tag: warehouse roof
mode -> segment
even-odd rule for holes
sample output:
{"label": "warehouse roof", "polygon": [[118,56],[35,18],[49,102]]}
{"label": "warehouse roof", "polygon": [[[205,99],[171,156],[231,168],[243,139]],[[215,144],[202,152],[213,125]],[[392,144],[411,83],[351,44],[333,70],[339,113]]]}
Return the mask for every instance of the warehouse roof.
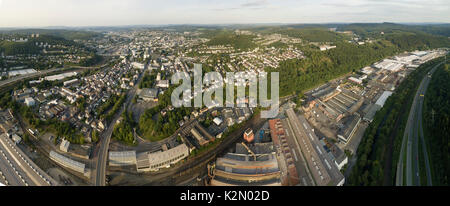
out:
{"label": "warehouse roof", "polygon": [[385,91],[378,100],[377,99],[376,105],[378,105],[382,107],[383,107],[388,98],[393,94],[393,92],[387,91]]}

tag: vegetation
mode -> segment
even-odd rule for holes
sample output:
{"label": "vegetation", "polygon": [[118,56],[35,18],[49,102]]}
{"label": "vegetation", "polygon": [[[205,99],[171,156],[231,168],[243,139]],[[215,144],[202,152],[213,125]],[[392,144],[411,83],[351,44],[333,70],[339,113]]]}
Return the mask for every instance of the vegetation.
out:
{"label": "vegetation", "polygon": [[160,113],[164,110],[171,104],[171,97],[172,91],[177,87],[172,86],[169,90],[159,97],[159,104],[155,107],[148,110],[141,116],[138,126],[138,130],[141,135],[145,138],[151,141],[158,141],[166,138],[175,133],[178,128],[179,122],[186,116],[190,116],[193,108],[186,108],[184,107],[180,108],[176,108],[172,111],[167,111],[165,116]]}
{"label": "vegetation", "polygon": [[92,141],[93,143],[97,143],[99,140],[99,135],[98,131],[94,129],[92,132]]}
{"label": "vegetation", "polygon": [[399,50],[389,42],[385,41],[375,42],[375,43],[362,46],[343,42],[337,44],[337,48],[323,52],[311,47],[301,47],[307,57],[306,59],[293,59],[280,62],[280,67],[276,69],[272,68],[267,68],[267,72],[280,72],[280,96],[286,96],[297,93],[301,93],[307,90],[315,87],[338,77],[371,64],[384,58],[395,54]]}
{"label": "vegetation", "polygon": [[427,34],[415,33],[396,33],[394,34],[386,35],[386,39],[391,42],[395,45],[401,50],[407,51],[420,50],[427,50],[433,48],[448,47],[450,44],[450,40],[446,37],[439,37]]}
{"label": "vegetation", "polygon": [[9,55],[28,54],[36,54],[40,53],[41,49],[32,42],[16,42],[4,41],[0,41],[0,52],[4,52],[5,55]]}
{"label": "vegetation", "polygon": [[110,124],[112,119],[116,113],[117,113],[124,103],[126,99],[127,94],[123,94],[117,101],[112,101],[114,102],[114,106],[112,108],[106,115],[102,116],[101,115],[101,119],[105,119],[106,120],[108,124]]}
{"label": "vegetation", "polygon": [[424,111],[423,118],[425,137],[432,170],[433,181],[433,185],[447,186],[449,185],[450,163],[449,143],[450,131],[450,75],[449,64],[444,64],[434,74],[425,97],[424,104]]}
{"label": "vegetation", "polygon": [[[356,153],[358,159],[357,163],[354,167],[348,181],[348,185],[361,186],[393,185],[403,136],[410,108],[419,84],[434,64],[442,59],[438,59],[424,64],[414,71],[401,83],[396,91],[386,102],[383,108],[377,112],[373,121],[366,130]],[[392,176],[385,176],[389,174]]]}
{"label": "vegetation", "polygon": [[338,33],[332,32],[327,30],[323,28],[300,28],[302,29],[294,28],[291,28],[287,29],[283,29],[275,32],[282,34],[287,35],[294,38],[300,38],[307,41],[312,42],[335,42],[340,41],[345,39],[346,37]]}
{"label": "vegetation", "polygon": [[122,119],[120,123],[115,126],[112,136],[112,138],[118,141],[120,141],[129,145],[136,145],[135,139],[134,136],[134,132],[133,128],[137,125],[136,124],[133,120],[131,112],[125,111],[122,115]]}
{"label": "vegetation", "polygon": [[112,94],[110,98],[108,98],[106,102],[101,105],[101,106],[97,108],[97,111],[96,111],[99,116],[105,115],[106,112],[112,108],[115,104],[115,103],[119,101],[120,98],[121,97],[114,94]]}
{"label": "vegetation", "polygon": [[21,30],[15,30],[4,32],[1,33],[10,34],[19,34],[23,35],[40,34],[40,36],[47,35],[55,36],[70,40],[77,40],[75,39],[81,40],[85,40],[90,39],[96,37],[100,37],[101,33],[92,32],[88,31],[77,31],[73,30],[55,29],[25,29]]}
{"label": "vegetation", "polygon": [[364,38],[369,37],[379,37],[382,31],[385,34],[397,32],[401,32],[428,33],[433,35],[450,36],[450,24],[424,25],[405,25],[390,23],[384,23],[380,24],[374,23],[357,23],[359,24],[339,25],[338,28],[341,31],[352,31]]}
{"label": "vegetation", "polygon": [[142,80],[139,85],[139,89],[148,88],[153,88],[154,84],[155,86],[157,75],[155,74],[151,74],[150,72],[146,71],[144,76]]}
{"label": "vegetation", "polygon": [[26,123],[28,123],[32,128],[39,129],[40,132],[50,132],[54,134],[59,138],[64,138],[70,142],[76,144],[84,144],[84,136],[75,128],[68,123],[59,120],[55,118],[45,121],[40,120],[38,116],[34,112],[31,108],[24,105],[19,105],[21,104],[15,102],[12,108],[15,113],[19,113]]}
{"label": "vegetation", "polygon": [[80,60],[80,61],[79,65],[82,66],[87,67],[96,65],[100,63],[103,59],[103,57],[92,52],[91,52],[88,58],[87,58]]}
{"label": "vegetation", "polygon": [[248,35],[238,35],[231,33],[222,33],[213,37],[213,38],[206,44],[211,46],[216,45],[230,45],[236,49],[239,50],[247,50],[251,49],[256,48],[257,45],[253,42],[254,37],[256,36]]}

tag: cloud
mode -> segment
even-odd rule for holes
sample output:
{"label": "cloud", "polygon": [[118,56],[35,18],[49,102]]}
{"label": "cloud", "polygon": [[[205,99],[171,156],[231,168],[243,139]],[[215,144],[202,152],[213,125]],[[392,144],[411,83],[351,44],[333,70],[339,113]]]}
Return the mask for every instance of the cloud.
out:
{"label": "cloud", "polygon": [[252,8],[259,7],[257,8],[263,7],[268,5],[268,4],[267,0],[258,0],[256,1],[249,2],[242,4],[241,3],[241,7],[248,8]]}
{"label": "cloud", "polygon": [[103,26],[149,24],[201,24],[252,23],[316,23],[339,22],[381,22],[385,21],[396,22],[440,22],[449,23],[450,15],[449,10],[450,4],[449,0],[394,0],[224,0],[167,0],[163,1],[155,0],[58,0],[0,0],[0,27],[41,26],[61,25],[66,26]]}
{"label": "cloud", "polygon": [[264,9],[268,7],[269,5],[268,1],[266,0],[258,0],[254,1],[247,1],[246,3],[242,3],[237,5],[233,5],[228,7],[218,8],[214,8],[211,10],[216,11],[226,11],[241,10],[248,9],[253,10]]}

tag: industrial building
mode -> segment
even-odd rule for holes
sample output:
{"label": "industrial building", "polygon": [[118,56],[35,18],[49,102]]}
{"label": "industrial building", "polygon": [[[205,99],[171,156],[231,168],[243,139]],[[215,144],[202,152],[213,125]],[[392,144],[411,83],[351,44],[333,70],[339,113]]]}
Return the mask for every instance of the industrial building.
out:
{"label": "industrial building", "polygon": [[271,136],[274,144],[277,149],[278,147],[282,156],[283,156],[282,160],[286,161],[279,164],[285,166],[287,173],[285,176],[282,176],[282,182],[286,182],[283,184],[294,186],[300,184],[299,175],[297,169],[294,162],[294,158],[297,157],[293,153],[291,148],[287,141],[285,129],[280,119],[272,119],[274,120],[269,120],[269,124]]}
{"label": "industrial building", "polygon": [[334,162],[330,156],[325,150],[321,144],[318,138],[313,131],[311,127],[303,116],[297,116],[292,108],[287,111],[287,115],[291,125],[297,138],[310,172],[315,181],[316,185],[321,186],[342,186],[345,182],[345,178],[339,170],[337,165],[332,163]]}
{"label": "industrial building", "polygon": [[345,144],[347,144],[353,136],[355,133],[361,121],[361,119],[359,115],[356,114],[349,117],[345,120],[343,121],[346,122],[342,125],[346,125],[343,128],[339,129],[337,136],[339,141]]}
{"label": "industrial building", "polygon": [[364,115],[363,120],[368,122],[372,122],[376,114],[382,107],[380,105],[374,104],[372,105],[370,105],[369,108],[368,112]]}
{"label": "industrial building", "polygon": [[377,99],[376,105],[380,105],[378,106],[383,107],[388,98],[393,94],[393,92],[387,91],[385,91],[378,100]]}
{"label": "industrial building", "polygon": [[281,186],[281,182],[280,177],[281,173],[278,164],[276,153],[272,143],[256,143],[256,144],[248,146],[244,144],[236,144],[236,153],[228,153],[222,157],[217,159],[215,163],[214,176],[211,181],[211,185],[216,186]]}
{"label": "industrial building", "polygon": [[145,88],[141,90],[139,94],[139,97],[145,101],[158,101],[158,89],[150,88]]}
{"label": "industrial building", "polygon": [[33,74],[33,73],[37,73],[38,72],[34,69],[25,69],[21,70],[17,70],[11,71],[8,72],[8,76],[11,77],[22,75]]}
{"label": "industrial building", "polygon": [[319,108],[331,119],[333,119],[337,122],[341,120],[347,113],[351,113],[357,110],[362,104],[364,99],[360,96],[354,93],[342,88],[338,88],[334,92],[324,95],[318,100],[319,104]]}
{"label": "industrial building", "polygon": [[55,75],[45,77],[44,79],[48,81],[55,81],[62,80],[66,78],[71,77],[78,75],[78,73],[76,72],[69,72],[67,73],[66,73]]}
{"label": "industrial building", "polygon": [[109,165],[112,166],[126,166],[135,165],[136,163],[136,151],[124,151],[120,152],[109,152]]}
{"label": "industrial building", "polygon": [[70,80],[63,83],[64,87],[72,85],[80,83],[79,82],[79,80],[77,79],[72,79],[74,80]]}
{"label": "industrial building", "polygon": [[194,124],[191,130],[190,131],[192,135],[196,140],[199,146],[202,147],[206,145],[211,142],[215,141],[215,137],[213,137],[210,133],[206,131],[206,129],[202,126],[198,124]]}
{"label": "industrial building", "polygon": [[146,152],[137,155],[136,159],[137,163],[137,171],[140,172],[158,171],[158,170],[163,168],[167,168],[176,163],[189,156],[189,149],[186,144],[182,144],[166,151],[161,151],[153,153]]}
{"label": "industrial building", "polygon": [[86,169],[85,164],[75,161],[60,154],[56,152],[52,151],[50,153],[50,159],[51,159],[57,163],[62,166],[78,172],[84,174],[86,174]]}

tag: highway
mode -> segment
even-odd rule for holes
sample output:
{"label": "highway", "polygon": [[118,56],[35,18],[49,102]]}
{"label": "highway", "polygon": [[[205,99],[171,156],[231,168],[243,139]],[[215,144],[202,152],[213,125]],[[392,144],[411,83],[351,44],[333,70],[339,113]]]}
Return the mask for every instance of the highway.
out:
{"label": "highway", "polygon": [[[421,82],[415,96],[412,104],[404,134],[399,160],[397,165],[396,182],[396,186],[402,186],[404,182],[404,173],[406,173],[406,186],[421,186],[420,182],[419,153],[422,150],[424,154],[423,157],[425,161],[427,180],[427,185],[432,186],[431,173],[427,149],[425,143],[423,134],[422,119],[424,95],[425,95],[431,79],[427,74]],[[442,63],[440,63],[430,71],[432,75]],[[406,148],[406,165],[404,163],[404,154]],[[422,149],[419,148],[419,141],[422,141]],[[406,171],[404,171],[404,166],[406,166]]]}
{"label": "highway", "polygon": [[0,178],[0,182],[8,183],[5,185],[18,186],[46,186],[57,185],[57,182],[44,172],[27,157],[4,133],[0,137],[0,169],[1,173]]}
{"label": "highway", "polygon": [[[131,102],[136,95],[139,83],[142,79],[144,73],[142,71],[134,88],[128,91],[126,100],[124,104],[120,110],[115,115],[107,129],[101,134],[101,139],[100,146],[98,154],[98,157],[96,161],[96,173],[94,183],[95,181],[95,186],[105,186],[106,170],[106,166],[108,154],[109,146],[114,127],[120,117],[125,110],[125,108],[129,108],[131,106]],[[148,67],[148,63],[145,67],[144,72]]]}

